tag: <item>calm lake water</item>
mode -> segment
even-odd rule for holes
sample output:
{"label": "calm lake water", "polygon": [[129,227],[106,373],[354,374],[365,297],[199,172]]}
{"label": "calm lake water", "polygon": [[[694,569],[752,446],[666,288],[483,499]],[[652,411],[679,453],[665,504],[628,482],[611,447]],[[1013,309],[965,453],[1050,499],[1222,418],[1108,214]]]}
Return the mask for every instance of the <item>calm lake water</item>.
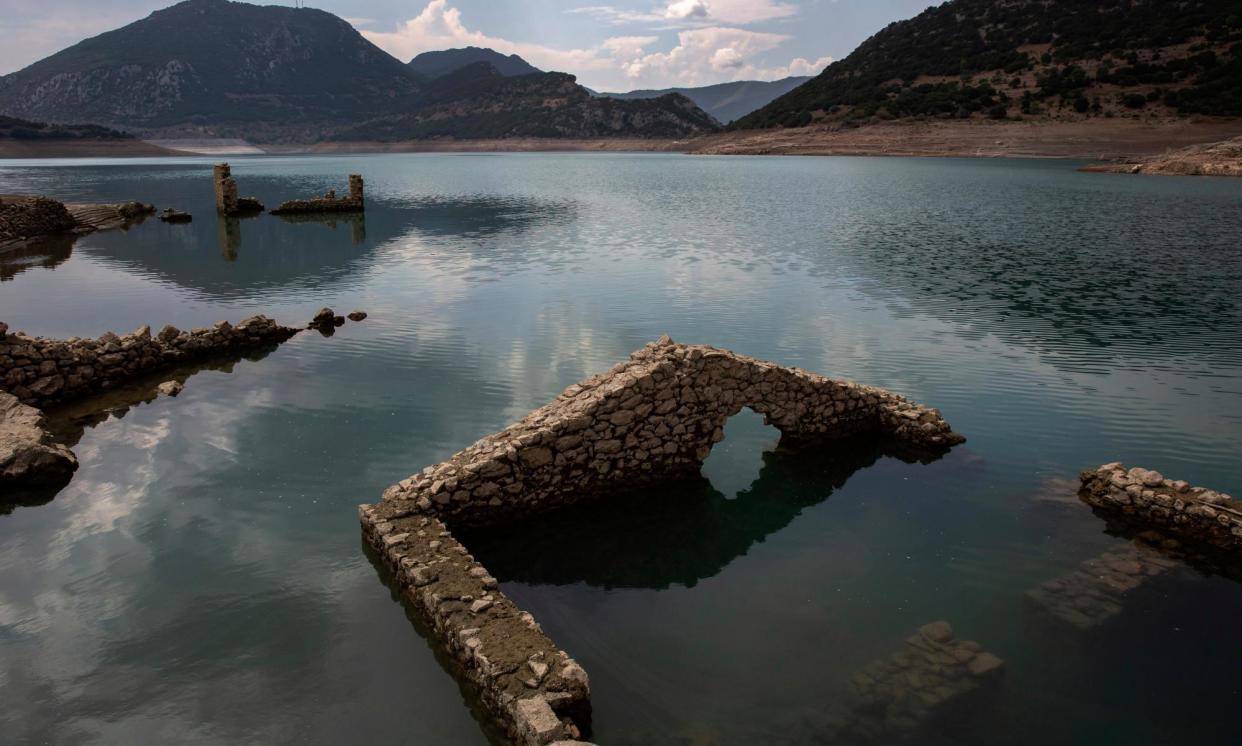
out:
{"label": "calm lake water", "polygon": [[171,323],[186,328],[259,313],[302,324],[321,306],[371,313],[330,338],[304,333],[268,356],[194,374],[180,398],[150,401],[72,435],[83,466],[70,486],[49,503],[4,509],[0,522],[0,738],[8,743],[332,743],[485,744],[492,737],[362,548],[355,509],[392,483],[498,429],[663,333],[897,390],[940,409],[969,442],[933,464],[909,464],[865,446],[815,455],[775,453],[776,434],[745,414],[734,419],[705,469],[710,485],[642,495],[480,535],[470,543],[510,593],[592,676],[596,742],[603,744],[819,744],[854,672],[899,650],[916,627],[941,619],[1007,662],[1007,673],[974,703],[924,723],[915,739],[930,744],[1233,743],[1242,676],[1242,583],[1184,566],[1120,595],[1116,614],[1090,631],[1051,618],[1025,592],[1109,550],[1132,545],[1074,498],[1078,471],[1117,459],[1237,495],[1242,494],[1242,181],[1076,174],[1073,163],[999,160],[728,158],[609,154],[233,158],[242,193],[268,203],[344,187],[348,172],[367,176],[366,220],[292,223],[267,215],[226,225],[214,217],[209,160],[0,162],[0,192],[41,192],[69,201],[143,200],[194,212],[192,225],[146,224],[0,260],[0,319],[31,334],[83,336]]}

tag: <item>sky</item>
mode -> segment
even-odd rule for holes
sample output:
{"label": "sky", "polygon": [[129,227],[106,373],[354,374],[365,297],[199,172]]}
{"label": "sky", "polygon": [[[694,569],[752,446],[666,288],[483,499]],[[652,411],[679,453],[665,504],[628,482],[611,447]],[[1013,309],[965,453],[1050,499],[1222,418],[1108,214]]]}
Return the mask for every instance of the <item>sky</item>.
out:
{"label": "sky", "polygon": [[[931,0],[456,0],[307,0],[306,4],[342,16],[374,43],[404,61],[423,51],[466,46],[487,46],[507,54],[516,53],[541,69],[573,73],[583,85],[602,91],[705,85],[736,80],[770,80],[792,75],[814,75],[892,21],[911,17],[932,4]],[[165,0],[0,0],[0,74],[11,73],[78,41],[134,21],[172,3]],[[293,0],[267,3],[293,6]]]}

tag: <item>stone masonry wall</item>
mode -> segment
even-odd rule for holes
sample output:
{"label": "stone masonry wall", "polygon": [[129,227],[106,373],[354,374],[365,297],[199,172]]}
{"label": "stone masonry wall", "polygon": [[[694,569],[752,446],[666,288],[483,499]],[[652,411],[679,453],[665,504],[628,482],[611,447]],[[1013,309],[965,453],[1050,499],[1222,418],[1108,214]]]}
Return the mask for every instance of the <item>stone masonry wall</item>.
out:
{"label": "stone masonry wall", "polygon": [[349,197],[337,197],[334,189],[319,198],[286,201],[270,212],[275,215],[286,215],[312,213],[353,212],[365,210],[364,184],[362,177],[356,174],[352,174],[348,176],[349,186]]}
{"label": "stone masonry wall", "polygon": [[285,341],[300,330],[281,326],[265,316],[256,316],[233,325],[226,321],[219,322],[212,327],[183,331],[168,325],[155,336],[147,325],[124,337],[108,332],[97,339],[73,338],[62,340],[28,336],[20,333],[0,333],[0,390],[8,391],[23,403],[43,409],[79,397],[112,387],[138,376],[176,365],[207,358],[226,352],[256,348]]}
{"label": "stone masonry wall", "polygon": [[430,467],[389,489],[383,498],[412,500],[454,523],[496,521],[500,512],[521,513],[557,507],[589,495],[696,471],[723,436],[724,421],[747,407],[762,415],[788,439],[811,440],[839,437],[865,431],[917,448],[944,449],[963,442],[938,412],[881,389],[828,378],[706,346],[678,345],[666,337],[633,354],[630,360],[568,389],[553,402],[502,431],[483,439],[435,467]]}
{"label": "stone masonry wall", "polygon": [[584,670],[543,635],[536,622],[499,592],[496,581],[452,536],[448,527],[501,521],[509,516],[554,508],[649,481],[668,479],[699,469],[714,444],[722,439],[724,422],[746,406],[763,415],[788,438],[810,442],[868,432],[918,450],[943,450],[964,441],[936,411],[881,389],[828,378],[710,347],[680,345],[665,337],[633,354],[630,360],[565,390],[556,400],[518,422],[386,490],[380,504],[359,507],[364,536],[391,569],[403,592],[459,663],[463,676],[479,689],[484,704],[515,743],[540,746],[590,733],[589,681]]}
{"label": "stone masonry wall", "polygon": [[1111,463],[1082,473],[1081,499],[1098,510],[1122,514],[1126,518],[1154,528],[1165,528],[1184,538],[1233,553],[1242,551],[1242,508],[1235,504],[1230,496],[1202,487],[1194,487],[1183,481],[1168,480],[1158,472],[1139,468],[1128,469],[1119,463]]}

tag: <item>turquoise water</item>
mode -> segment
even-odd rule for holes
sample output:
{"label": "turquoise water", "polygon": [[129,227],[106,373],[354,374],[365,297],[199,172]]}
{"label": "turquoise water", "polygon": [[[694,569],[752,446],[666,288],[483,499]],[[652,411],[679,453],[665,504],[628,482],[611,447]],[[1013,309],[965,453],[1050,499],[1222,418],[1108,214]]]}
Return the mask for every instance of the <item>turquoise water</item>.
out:
{"label": "turquoise water", "polygon": [[596,741],[602,744],[818,744],[854,672],[894,652],[916,627],[940,619],[1008,662],[1006,674],[980,701],[924,723],[918,741],[951,744],[1230,742],[1242,644],[1228,625],[1242,610],[1242,585],[1188,568],[1144,582],[1105,625],[1086,632],[1051,619],[1025,599],[1025,591],[1127,541],[1073,497],[1077,471],[1118,459],[1239,496],[1242,478],[1242,181],[1077,174],[1074,163],[958,159],[726,158],[612,154],[234,158],[241,191],[269,203],[343,187],[346,173],[366,175],[369,200],[365,221],[287,223],[271,216],[221,224],[213,213],[209,160],[0,162],[0,193],[41,192],[69,201],[143,200],[194,212],[191,225],[152,223],[0,258],[0,320],[32,334],[82,336],[172,323],[186,328],[261,313],[298,324],[322,306],[371,314],[329,338],[304,333],[268,356],[194,374],[180,398],[148,401],[72,435],[83,466],[70,486],[46,504],[4,508],[0,532],[0,731],[16,742],[236,742],[484,744],[492,737],[362,548],[354,509],[390,484],[496,430],[663,333],[896,390],[938,408],[970,442],[933,464],[908,464],[866,444],[830,453],[786,454],[754,417],[736,417],[705,469],[707,480],[473,536],[470,547],[592,677]]}

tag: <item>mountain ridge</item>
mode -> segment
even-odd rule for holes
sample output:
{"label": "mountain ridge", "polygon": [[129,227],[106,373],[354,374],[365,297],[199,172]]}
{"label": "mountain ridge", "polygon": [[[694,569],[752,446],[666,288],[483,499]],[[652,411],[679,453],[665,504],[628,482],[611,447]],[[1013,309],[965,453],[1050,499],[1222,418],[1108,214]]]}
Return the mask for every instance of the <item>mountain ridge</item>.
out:
{"label": "mountain ridge", "polygon": [[469,65],[479,62],[489,62],[498,72],[507,77],[543,73],[516,54],[506,56],[489,48],[469,46],[468,47],[422,52],[407,63],[408,67],[429,79],[442,77]]}
{"label": "mountain ridge", "polygon": [[1163,4],[1113,1],[1047,0],[953,0],[884,28],[815,78],[733,123],[732,129],[804,126],[822,120],[878,121],[918,117],[961,118],[977,117],[1016,118],[1201,114],[1242,115],[1242,3],[1237,0],[1182,0],[1175,11]]}
{"label": "mountain ridge", "polygon": [[721,122],[727,124],[764,106],[781,95],[812,79],[812,76],[791,76],[773,81],[736,81],[697,87],[675,87],[663,89],[642,89],[618,93],[596,93],[600,96],[623,99],[654,98],[672,93],[683,95],[695,102],[698,106]]}

